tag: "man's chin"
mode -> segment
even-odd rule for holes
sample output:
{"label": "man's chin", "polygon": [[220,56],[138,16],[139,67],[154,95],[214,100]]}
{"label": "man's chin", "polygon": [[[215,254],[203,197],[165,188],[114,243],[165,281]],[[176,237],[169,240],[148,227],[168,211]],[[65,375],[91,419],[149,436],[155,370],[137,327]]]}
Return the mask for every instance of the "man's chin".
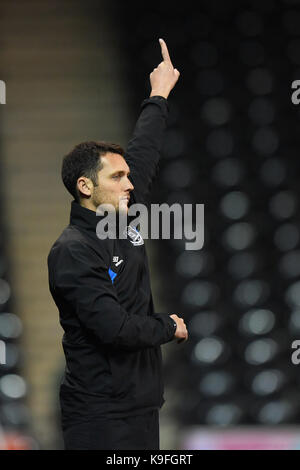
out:
{"label": "man's chin", "polygon": [[120,201],[119,206],[117,209],[117,213],[118,212],[122,214],[128,214],[128,205],[127,201]]}

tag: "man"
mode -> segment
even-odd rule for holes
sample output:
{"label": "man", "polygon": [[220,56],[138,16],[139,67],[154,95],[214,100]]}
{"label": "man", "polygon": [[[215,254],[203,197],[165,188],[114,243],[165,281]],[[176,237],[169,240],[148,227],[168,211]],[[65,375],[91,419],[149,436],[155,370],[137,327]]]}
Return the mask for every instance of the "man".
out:
{"label": "man", "polygon": [[152,181],[156,173],[168,112],[167,97],[179,78],[179,73],[172,65],[165,42],[160,39],[163,61],[150,73],[151,97],[143,101],[141,113],[126,152],[119,145],[102,142],[85,142],[78,145],[63,159],[62,178],[65,185],[74,198],[71,209],[70,223],[52,247],[48,257],[49,281],[50,291],[59,310],[61,324],[64,330],[63,345],[66,361],[65,373],[60,390],[63,434],[66,449],[159,449],[159,421],[158,410],[164,404],[163,391],[161,345],[175,338],[182,341],[187,340],[188,334],[184,321],[176,315],[163,314],[154,312],[146,253],[143,240],[134,227],[128,227],[128,238],[98,239],[96,228],[100,218],[95,212],[100,204],[110,204],[117,211],[127,214],[129,203],[143,203],[147,201]]}

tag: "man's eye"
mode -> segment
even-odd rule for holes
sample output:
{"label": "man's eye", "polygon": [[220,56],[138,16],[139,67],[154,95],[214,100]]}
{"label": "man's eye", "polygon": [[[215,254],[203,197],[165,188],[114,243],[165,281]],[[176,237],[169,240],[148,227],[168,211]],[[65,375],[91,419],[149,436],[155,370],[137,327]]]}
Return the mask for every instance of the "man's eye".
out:
{"label": "man's eye", "polygon": [[120,178],[120,175],[115,175],[111,178],[116,179]]}

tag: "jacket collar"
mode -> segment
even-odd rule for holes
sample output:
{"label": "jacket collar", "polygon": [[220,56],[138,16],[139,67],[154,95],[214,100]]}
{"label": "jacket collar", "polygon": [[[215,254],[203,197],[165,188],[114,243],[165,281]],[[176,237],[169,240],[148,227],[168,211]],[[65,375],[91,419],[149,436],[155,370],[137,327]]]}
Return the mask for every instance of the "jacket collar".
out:
{"label": "jacket collar", "polygon": [[[70,223],[72,225],[78,226],[82,229],[87,230],[91,232],[96,236],[96,229],[97,225],[101,219],[101,218],[106,216],[97,215],[95,211],[86,208],[82,206],[74,200],[73,200],[71,204]],[[116,228],[115,226],[116,233],[118,233],[119,221],[116,215]],[[129,225],[129,221],[135,217],[128,217],[127,215],[126,220]]]}
{"label": "jacket collar", "polygon": [[70,224],[78,226],[83,229],[92,231],[96,234],[96,226],[100,219],[100,217],[96,215],[95,211],[88,209],[82,206],[74,200],[73,200],[71,204]]}

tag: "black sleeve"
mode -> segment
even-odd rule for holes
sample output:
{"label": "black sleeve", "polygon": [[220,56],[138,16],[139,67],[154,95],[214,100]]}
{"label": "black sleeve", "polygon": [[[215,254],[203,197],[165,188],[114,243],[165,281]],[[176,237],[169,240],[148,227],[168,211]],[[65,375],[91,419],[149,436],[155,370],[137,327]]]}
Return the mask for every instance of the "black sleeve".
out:
{"label": "black sleeve", "polygon": [[57,296],[61,296],[78,318],[81,324],[88,330],[93,333],[102,344],[118,348],[130,350],[137,350],[150,347],[154,347],[172,340],[175,332],[173,320],[166,314],[155,314],[151,316],[144,316],[128,313],[119,303],[115,289],[110,279],[106,265],[85,245],[80,242],[72,242],[55,248],[55,265],[51,266],[51,256],[48,261],[52,279],[52,289]]}
{"label": "black sleeve", "polygon": [[132,139],[130,140],[125,154],[125,158],[130,168],[131,174],[130,178],[135,188],[133,192],[134,198],[134,202],[142,203],[146,203],[151,189],[152,182],[157,173],[160,153],[162,147],[165,128],[169,110],[167,101],[164,97],[154,96],[143,101],[141,107],[142,110],[135,127]]}

